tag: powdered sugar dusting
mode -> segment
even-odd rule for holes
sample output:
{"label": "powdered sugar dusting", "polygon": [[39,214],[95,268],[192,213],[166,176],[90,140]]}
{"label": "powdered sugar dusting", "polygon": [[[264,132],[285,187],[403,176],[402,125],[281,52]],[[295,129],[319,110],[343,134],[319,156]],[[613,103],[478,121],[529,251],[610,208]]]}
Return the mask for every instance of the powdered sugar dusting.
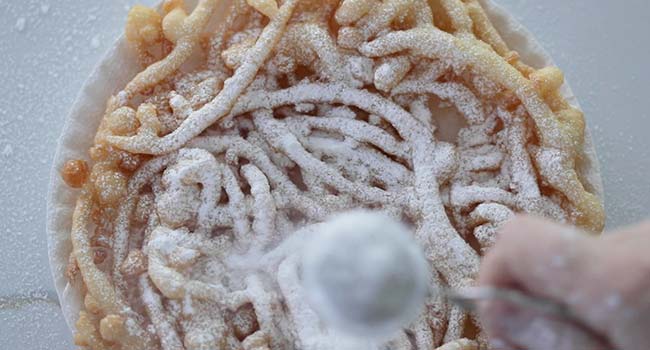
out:
{"label": "powdered sugar dusting", "polygon": [[[230,345],[249,341],[270,349],[288,349],[287,345],[333,349],[339,344],[320,323],[302,291],[296,252],[282,248],[281,242],[339,211],[363,207],[384,211],[417,227],[416,237],[433,266],[451,287],[468,286],[477,275],[480,254],[468,244],[469,235],[476,235],[482,252],[490,246],[501,223],[520,211],[549,215],[553,210],[566,213],[556,196],[543,196],[528,153],[537,149],[529,137],[533,131],[530,123],[516,123],[544,113],[545,107],[532,97],[529,109],[512,110],[511,105],[522,101],[491,98],[504,92],[503,83],[491,84],[473,75],[495,79],[491,72],[473,71],[466,66],[481,67],[484,62],[471,62],[456,37],[437,29],[418,4],[386,2],[361,15],[350,31],[361,46],[342,49],[327,20],[329,5],[297,14],[304,22],[291,21],[293,1],[285,1],[274,16],[269,2],[259,2],[271,23],[264,28],[261,14],[254,14],[230,40],[211,39],[207,56],[213,61],[161,79],[152,68],[126,87],[112,102],[137,114],[140,128],[123,133],[110,128],[101,132],[114,147],[155,156],[132,176],[115,224],[111,252],[114,261],[109,280],[121,291],[130,283],[120,264],[132,248],[141,249],[148,259],[147,275],[157,292],[141,281],[149,321],[158,338],[168,339],[169,328],[159,316],[161,305],[177,303],[169,312],[182,325],[172,333],[197,348],[221,338]],[[439,307],[439,312],[396,336],[392,343],[407,347],[411,333],[425,349],[459,338],[467,316],[463,311]],[[137,222],[129,220],[140,196],[156,197],[150,213]],[[249,310],[252,304],[259,329],[228,316]],[[230,264],[234,261],[254,261],[269,253],[273,262],[260,265]],[[168,60],[156,66],[177,70],[185,59]],[[441,324],[447,335],[422,326],[429,322]],[[472,347],[475,342],[456,342],[453,346]],[[398,22],[409,29],[395,31],[392,24]],[[405,11],[418,13],[417,20],[404,15]],[[91,40],[91,47],[102,45],[98,37]],[[127,303],[139,304],[137,297],[129,296]],[[87,19],[90,24],[99,18],[91,14]],[[545,165],[544,153],[535,161]]]}
{"label": "powdered sugar dusting", "polygon": [[22,32],[25,30],[26,26],[26,22],[27,22],[26,18],[22,17],[18,17],[20,18],[17,18],[15,25],[16,30],[20,32]]}
{"label": "powdered sugar dusting", "polygon": [[100,44],[100,37],[98,35],[94,35],[96,36],[93,36],[90,42],[91,47],[95,48],[99,48]]}
{"label": "powdered sugar dusting", "polygon": [[13,146],[9,144],[8,144],[4,146],[2,150],[2,156],[7,157],[9,157],[13,155]]}

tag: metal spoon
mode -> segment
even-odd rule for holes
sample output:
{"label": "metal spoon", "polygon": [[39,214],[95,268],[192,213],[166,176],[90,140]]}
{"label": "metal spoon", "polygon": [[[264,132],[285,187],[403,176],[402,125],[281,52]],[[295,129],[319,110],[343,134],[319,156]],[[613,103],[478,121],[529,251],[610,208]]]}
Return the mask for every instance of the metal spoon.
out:
{"label": "metal spoon", "polygon": [[459,306],[465,310],[472,312],[477,311],[478,305],[481,301],[490,301],[497,300],[504,301],[512,305],[519,306],[528,310],[536,312],[546,316],[550,316],[569,321],[577,321],[577,317],[564,305],[546,299],[530,296],[516,290],[483,286],[485,287],[471,287],[460,290],[455,290],[447,288],[440,288],[433,292],[444,297],[449,301]]}
{"label": "metal spoon", "polygon": [[531,296],[517,290],[485,286],[481,287],[471,287],[460,290],[455,290],[447,288],[439,288],[431,293],[436,293],[456,305],[469,312],[476,312],[480,303],[486,301],[502,301],[514,306],[518,306],[524,309],[538,313],[541,316],[551,317],[571,325],[575,327],[593,339],[596,339],[608,349],[612,348],[608,341],[597,332],[587,326],[565,305],[548,299]]}

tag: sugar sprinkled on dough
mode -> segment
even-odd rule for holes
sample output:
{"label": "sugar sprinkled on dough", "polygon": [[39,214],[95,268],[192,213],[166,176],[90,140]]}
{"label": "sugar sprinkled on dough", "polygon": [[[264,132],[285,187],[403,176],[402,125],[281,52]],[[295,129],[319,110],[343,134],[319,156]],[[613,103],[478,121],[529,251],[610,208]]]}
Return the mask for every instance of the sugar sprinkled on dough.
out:
{"label": "sugar sprinkled on dough", "polygon": [[[373,80],[371,60],[348,51],[336,52],[326,50],[330,44],[321,42],[303,52],[297,47],[294,60],[321,60],[315,70],[316,77],[303,78],[301,83],[287,79],[293,87],[283,91],[272,77],[258,77],[235,103],[233,111],[222,124],[193,132],[206,136],[189,140],[188,148],[203,148],[210,152],[183,149],[180,156],[153,173],[164,173],[178,166],[177,181],[153,180],[154,191],[174,199],[187,210],[173,212],[173,200],[156,202],[157,211],[162,213],[160,226],[188,226],[193,232],[171,229],[157,230],[148,245],[154,266],[152,275],[172,274],[173,278],[155,281],[163,294],[172,299],[183,293],[201,293],[228,303],[232,291],[246,291],[262,322],[274,323],[260,315],[277,315],[279,324],[296,323],[299,341],[327,344],[327,332],[316,328],[312,322],[301,323],[296,320],[313,320],[297,278],[298,266],[288,250],[274,253],[290,255],[276,264],[269,264],[258,273],[264,277],[263,290],[252,288],[253,283],[241,281],[241,271],[220,261],[220,252],[232,253],[227,242],[218,241],[220,237],[234,237],[237,244],[249,249],[254,257],[323,218],[325,214],[352,207],[372,205],[408,221],[427,221],[426,229],[418,233],[420,241],[450,283],[458,287],[469,283],[475,272],[478,257],[461,237],[446,217],[448,208],[460,219],[477,203],[496,202],[474,215],[495,225],[510,214],[507,210],[525,210],[528,204],[534,210],[536,191],[526,183],[534,173],[513,174],[507,166],[517,161],[530,162],[485,145],[505,143],[494,132],[497,116],[490,110],[493,106],[477,104],[470,90],[459,91],[453,83],[444,82],[432,93],[444,100],[430,105],[458,111],[473,128],[458,132],[469,136],[466,143],[440,142],[434,138],[432,128],[438,125],[426,123],[426,113],[418,113],[421,120],[412,118],[405,108],[413,105],[414,97],[408,94],[423,95],[424,91],[396,91],[396,96],[379,96],[359,88]],[[383,38],[382,27],[398,19],[399,9],[388,6],[379,13],[372,13],[361,23],[363,36]],[[398,70],[412,63],[400,65],[385,64],[375,77],[385,91],[404,77]],[[343,128],[328,117],[324,104],[332,108],[346,108],[339,105],[354,105],[354,111],[337,111],[340,116],[365,125],[365,130]],[[175,89],[188,91],[187,101],[198,90],[201,100],[217,92],[199,80],[176,85]],[[180,97],[174,97],[173,112],[191,128],[199,124],[191,113],[184,113]],[[463,57],[448,56],[450,69],[445,68],[446,79],[462,72]],[[192,307],[196,315],[214,313],[214,304],[198,303]],[[290,310],[283,312],[270,312],[274,298],[284,299]],[[191,251],[201,251],[200,264],[187,271],[183,266],[195,256]],[[124,235],[116,235],[116,246],[128,246]],[[480,82],[483,93],[498,87]],[[454,329],[464,322],[461,314],[449,328]],[[119,94],[119,104],[128,104],[129,95]],[[321,125],[305,124],[304,119],[320,119]],[[169,95],[169,91],[157,91],[151,99]],[[313,27],[312,37],[322,37],[323,32]],[[210,169],[210,176],[203,176],[195,169]],[[262,67],[262,76],[276,67]],[[422,340],[431,349],[435,340]],[[145,148],[157,142],[153,139],[145,141]],[[221,203],[222,192],[227,193],[227,203]],[[451,193],[451,201],[438,193]],[[495,230],[485,230],[487,236],[494,236]],[[336,56],[331,62],[323,57]],[[533,196],[521,196],[524,191]]]}

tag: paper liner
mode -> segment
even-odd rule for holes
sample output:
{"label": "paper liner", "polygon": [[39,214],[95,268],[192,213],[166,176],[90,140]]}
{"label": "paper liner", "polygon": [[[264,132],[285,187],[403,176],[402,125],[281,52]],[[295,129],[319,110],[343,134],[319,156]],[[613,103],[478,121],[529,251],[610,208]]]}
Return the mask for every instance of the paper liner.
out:
{"label": "paper liner", "polygon": [[[59,297],[65,319],[71,330],[75,329],[75,323],[83,306],[83,300],[79,285],[71,285],[65,276],[65,272],[72,247],[70,236],[72,216],[79,191],[70,188],[61,180],[60,171],[65,161],[72,159],[87,159],[87,150],[92,146],[94,137],[104,111],[107,99],[122,88],[141,70],[132,51],[127,46],[125,38],[121,36],[94,70],[83,86],[66,120],[59,142],[51,174],[48,199],[47,221],[48,254],[55,287]],[[533,36],[511,15],[490,0],[480,0],[491,20],[511,49],[516,50],[527,64],[537,68],[553,65],[552,59]],[[585,158],[579,170],[588,187],[602,198],[603,193],[598,162],[590,133],[586,131]],[[579,107],[578,103],[567,83],[562,92],[572,105]]]}
{"label": "paper liner", "polygon": [[[518,52],[523,62],[535,68],[541,68],[549,66],[555,66],[553,59],[530,32],[512,15],[503,8],[491,0],[479,0],[493,24],[511,49]],[[604,191],[600,171],[600,166],[593,140],[591,132],[588,127],[585,132],[585,140],[583,152],[583,158],[578,164],[578,172],[585,187],[589,191],[597,195],[604,204]],[[579,102],[570,87],[569,83],[565,82],[561,89],[562,94],[572,106],[581,109]]]}

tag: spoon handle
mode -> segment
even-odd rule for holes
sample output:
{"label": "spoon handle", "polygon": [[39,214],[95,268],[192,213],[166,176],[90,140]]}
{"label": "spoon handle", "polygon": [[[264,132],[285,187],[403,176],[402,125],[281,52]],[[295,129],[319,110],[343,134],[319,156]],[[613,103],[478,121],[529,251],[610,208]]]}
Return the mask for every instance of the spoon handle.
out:
{"label": "spoon handle", "polygon": [[522,307],[529,310],[534,311],[547,316],[557,317],[564,320],[574,321],[576,318],[566,306],[547,299],[531,296],[516,290],[492,287],[472,287],[461,290],[443,289],[442,293],[448,300],[468,311],[476,311],[479,302],[483,301],[498,300],[504,301],[510,304]]}
{"label": "spoon handle", "polygon": [[472,287],[461,290],[445,289],[439,290],[447,300],[469,312],[477,311],[479,303],[483,301],[491,301],[498,300],[536,312],[544,316],[548,316],[563,321],[576,327],[587,334],[594,339],[598,339],[603,344],[608,344],[607,349],[611,348],[607,341],[599,334],[584,324],[567,306],[548,299],[532,296],[516,290],[510,289],[491,287]]}

